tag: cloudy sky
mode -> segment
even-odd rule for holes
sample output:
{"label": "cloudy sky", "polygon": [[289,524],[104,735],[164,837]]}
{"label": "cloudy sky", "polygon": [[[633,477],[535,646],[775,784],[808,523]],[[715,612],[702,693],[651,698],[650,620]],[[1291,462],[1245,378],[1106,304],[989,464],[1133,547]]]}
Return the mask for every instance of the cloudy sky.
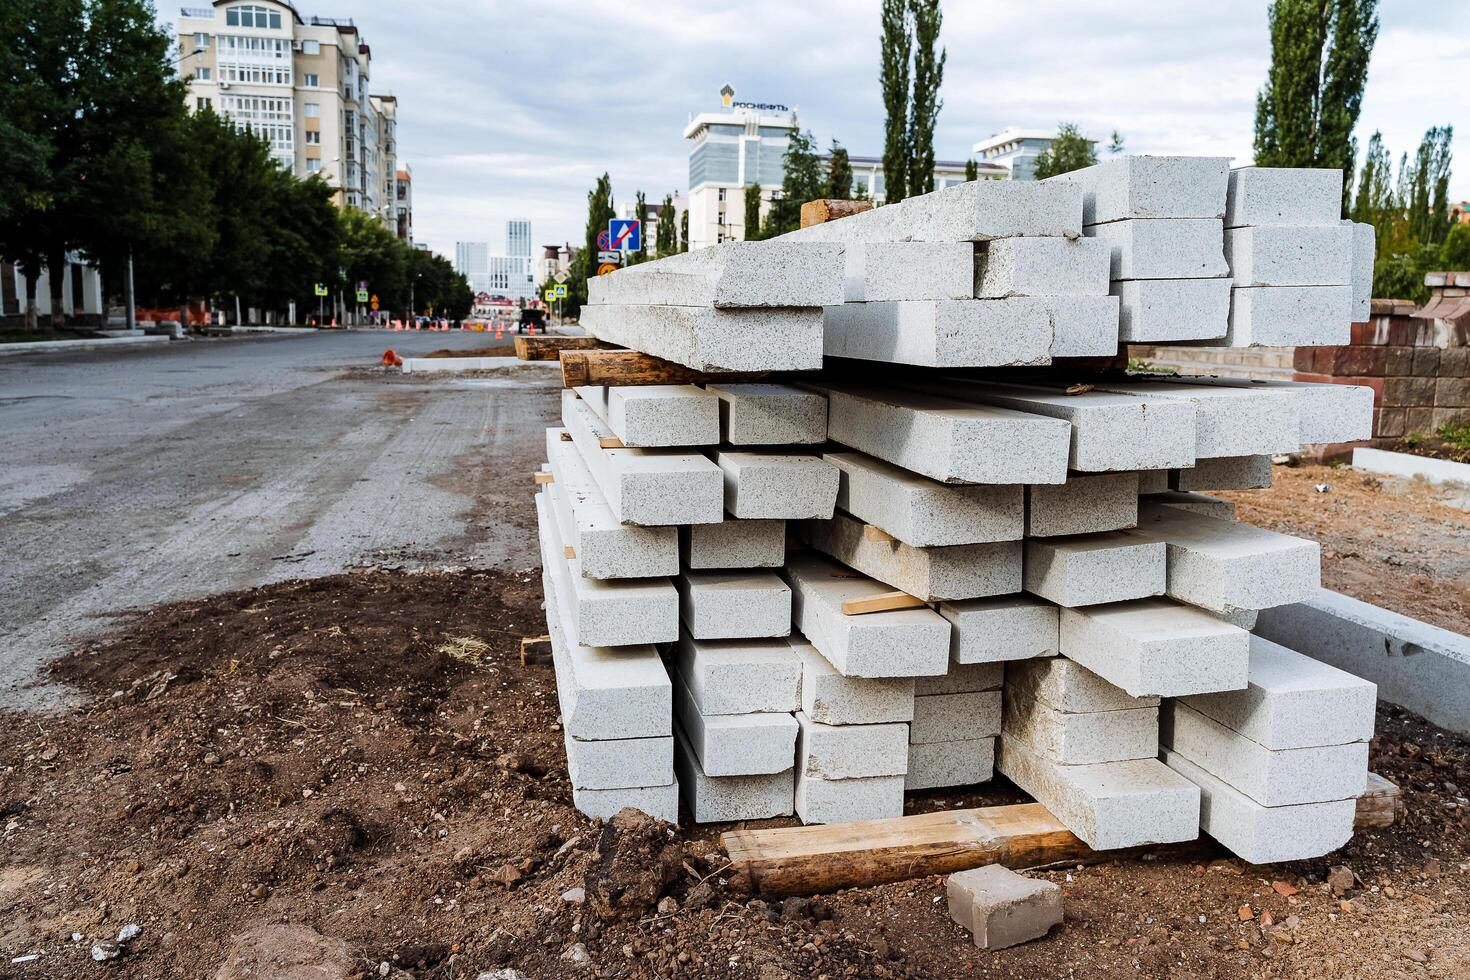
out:
{"label": "cloudy sky", "polygon": [[[688,147],[680,134],[690,114],[717,108],[719,87],[733,84],[739,99],[790,104],[824,146],[835,136],[855,154],[880,153],[883,116],[878,80],[878,0],[626,0],[593,3],[562,0],[297,0],[302,13],[353,17],[373,49],[373,91],[390,91],[400,98],[400,148],[415,172],[415,236],[450,257],[457,240],[484,240],[501,250],[507,217],[530,217],[537,244],[581,239],[587,190],[599,173],[609,171],[620,207],[641,187],[652,201],[686,185]],[[965,159],[973,143],[1009,125],[1051,128],[1060,120],[1075,121],[1093,136],[1120,130],[1130,152],[1216,154],[1250,162],[1254,98],[1268,65],[1266,3],[1247,0],[945,0],[942,42],[948,51],[936,145],[940,158]],[[1395,156],[1414,147],[1431,124],[1457,124],[1455,199],[1470,199],[1470,119],[1462,112],[1470,82],[1470,0],[1381,0],[1381,26],[1359,127],[1360,144],[1377,128]]]}

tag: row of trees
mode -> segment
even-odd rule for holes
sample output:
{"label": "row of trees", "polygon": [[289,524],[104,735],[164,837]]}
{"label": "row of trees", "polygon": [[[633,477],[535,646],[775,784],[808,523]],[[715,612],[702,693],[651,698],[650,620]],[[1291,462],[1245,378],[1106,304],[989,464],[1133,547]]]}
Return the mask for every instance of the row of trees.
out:
{"label": "row of trees", "polygon": [[[273,158],[267,141],[204,108],[190,112],[170,37],[157,26],[148,0],[7,0],[0,10],[0,146],[0,258],[18,265],[26,282],[27,326],[37,329],[35,291],[42,270],[64,268],[67,253],[76,251],[102,268],[107,293],[152,306],[174,306],[191,299],[284,312],[293,300],[304,313],[317,307],[313,284],[326,283],[339,293],[364,280],[386,309],[421,312],[463,317],[472,302],[467,283],[441,258],[418,252],[369,215],[332,204],[339,192],[317,177],[300,181]],[[52,326],[63,324],[62,276],[50,276]]]}
{"label": "row of trees", "polygon": [[939,95],[947,52],[937,48],[942,19],[939,0],[881,0],[880,82],[885,110],[885,130],[883,160],[886,202],[893,203],[932,191],[935,156],[933,146],[934,132],[942,105]]}

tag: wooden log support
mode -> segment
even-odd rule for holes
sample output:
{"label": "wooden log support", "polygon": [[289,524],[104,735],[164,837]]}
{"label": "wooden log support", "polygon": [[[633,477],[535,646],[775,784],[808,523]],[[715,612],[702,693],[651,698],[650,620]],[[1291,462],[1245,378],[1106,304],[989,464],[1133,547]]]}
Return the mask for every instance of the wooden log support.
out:
{"label": "wooden log support", "polygon": [[846,615],[857,615],[902,609],[922,607],[928,605],[925,601],[902,591],[892,591],[862,598],[847,600],[842,603],[841,611]]}
{"label": "wooden log support", "polygon": [[520,661],[522,666],[552,663],[552,654],[551,639],[549,634],[535,637],[523,637],[520,641]]}
{"label": "wooden log support", "polygon": [[546,471],[538,471],[533,474],[533,482],[537,485],[542,485],[551,484],[555,482],[554,474]]}
{"label": "wooden log support", "polygon": [[557,360],[563,350],[607,349],[608,345],[594,337],[586,336],[566,336],[544,335],[530,336],[518,335],[512,338],[516,356],[519,360],[544,361]]}
{"label": "wooden log support", "polygon": [[615,436],[601,436],[599,439],[599,447],[603,449],[619,449],[626,448],[621,439]]}
{"label": "wooden log support", "polygon": [[770,378],[770,372],[739,373],[695,371],[680,364],[637,351],[618,349],[602,350],[565,350],[560,357],[564,388],[588,385],[648,385],[751,381]]}
{"label": "wooden log support", "polygon": [[1395,783],[1376,773],[1369,771],[1366,791],[1358,798],[1354,826],[1356,830],[1385,828],[1390,826],[1406,812],[1401,790]]}
{"label": "wooden log support", "polygon": [[828,199],[819,199],[804,203],[800,209],[800,227],[804,228],[849,216],[872,209],[873,205],[872,201]]}
{"label": "wooden log support", "polygon": [[864,524],[863,533],[865,540],[878,543],[896,543],[897,539],[882,529],[874,525],[868,524]]}

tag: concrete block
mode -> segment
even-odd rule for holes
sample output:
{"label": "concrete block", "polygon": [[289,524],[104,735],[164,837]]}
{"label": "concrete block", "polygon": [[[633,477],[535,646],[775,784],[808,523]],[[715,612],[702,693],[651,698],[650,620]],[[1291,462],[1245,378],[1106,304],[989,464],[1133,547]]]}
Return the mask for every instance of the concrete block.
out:
{"label": "concrete block", "polygon": [[1168,545],[1168,596],[1218,612],[1233,609],[1259,610],[1308,598],[1320,586],[1320,546],[1315,542],[1243,524],[1219,520],[1175,508],[1146,503],[1140,506],[1140,524],[1134,533]]}
{"label": "concrete block", "polygon": [[1114,712],[1158,707],[1159,697],[1134,697],[1066,656],[1045,659],[1018,662],[1007,665],[1005,683],[1024,698],[1036,700],[1059,712],[1073,714]]}
{"label": "concrete block", "polygon": [[820,387],[829,399],[829,437],[836,442],[945,483],[1019,484],[1028,483],[1058,484],[1065,481],[1071,426],[1060,419],[1043,417],[996,406],[970,404],[958,399],[913,392],[852,385]]}
{"label": "concrete block", "polygon": [[647,386],[588,386],[575,389],[620,440],[628,447],[675,447],[717,444],[720,440],[719,401],[715,395],[693,385],[651,385]]}
{"label": "concrete block", "polygon": [[1005,669],[1004,662],[960,663],[952,662],[947,673],[938,676],[914,678],[914,691],[916,696],[928,696],[993,691],[998,691],[1003,685]]}
{"label": "concrete block", "polygon": [[1042,804],[1077,836],[1096,850],[1195,840],[1199,831],[1199,791],[1196,786],[1155,759],[1147,759],[1074,766],[1058,766],[1026,747],[1024,743],[1003,734],[1000,739],[997,769]]}
{"label": "concrete block", "polygon": [[1371,437],[1373,430],[1374,391],[1371,387],[1357,385],[1250,379],[1211,378],[1194,379],[1192,383],[1249,390],[1259,395],[1263,393],[1275,394],[1290,399],[1299,417],[1299,438],[1302,444],[1348,442]]}
{"label": "concrete block", "polygon": [[902,723],[873,725],[851,725],[833,726],[814,721],[801,711],[794,715],[799,726],[796,744],[796,768],[804,777],[828,780],[840,780],[880,776],[903,775],[907,766],[908,725]]}
{"label": "concrete block", "polygon": [[676,677],[674,681],[676,719],[703,772],[711,776],[766,775],[790,771],[794,763],[797,725],[791,713],[763,713],[732,715],[702,715],[682,678]]}
{"label": "concrete block", "polygon": [[683,564],[690,569],[779,568],[785,561],[786,522],[780,520],[742,520],[727,518],[720,522],[678,528]]}
{"label": "concrete block", "polygon": [[1353,323],[1366,322],[1371,318],[1371,302],[1373,271],[1376,253],[1376,228],[1370,224],[1344,221],[1352,228],[1353,253],[1351,278],[1352,292],[1352,305],[1350,316]]}
{"label": "concrete block", "polygon": [[826,356],[934,367],[1035,366],[1049,364],[1053,336],[1049,313],[1041,301],[1029,298],[1004,299],[928,300],[850,303],[827,307],[824,312],[824,352]]}
{"label": "concrete block", "polygon": [[609,820],[621,810],[630,807],[641,811],[657,819],[677,825],[679,814],[679,787],[677,782],[662,786],[600,790],[586,790],[574,788],[572,793],[574,807],[589,818]]}
{"label": "concrete block", "polygon": [[805,776],[798,767],[795,784],[794,807],[803,824],[843,823],[860,820],[883,819],[902,816],[905,777],[901,775],[851,779],[829,780]]}
{"label": "concrete block", "polygon": [[1227,278],[1203,279],[1145,279],[1119,280],[1112,283],[1110,292],[1120,300],[1119,334],[1121,341],[1133,343],[1159,343],[1224,339],[1228,329],[1231,283]]}
{"label": "concrete block", "polygon": [[723,491],[721,473],[716,465],[701,455],[664,449],[601,449],[600,440],[613,435],[573,391],[563,390],[562,420],[613,514],[621,523],[648,526],[715,523],[723,519]]}
{"label": "concrete block", "polygon": [[1192,709],[1269,750],[1281,750],[1369,741],[1375,727],[1376,685],[1260,637],[1252,635],[1247,689],[1192,696],[1180,699]]}
{"label": "concrete block", "polygon": [[[1137,380],[1099,382],[1097,388],[1107,391],[1153,399],[1175,399],[1191,403],[1195,409],[1195,458],[1206,458],[1296,452],[1300,447],[1299,406],[1291,399],[1261,398],[1252,389],[1195,382],[1191,379],[1169,380],[1149,378]],[[1138,469],[1154,469],[1159,467],[1147,466]]]}
{"label": "concrete block", "polygon": [[1166,470],[1147,470],[1139,472],[1139,491],[1141,496],[1160,494],[1169,492],[1169,483],[1170,471]]}
{"label": "concrete block", "polygon": [[968,242],[887,241],[847,245],[847,278],[845,298],[847,302],[887,302],[909,300],[940,300],[973,298],[976,294],[975,246]]}
{"label": "concrete block", "polygon": [[1341,169],[1273,168],[1251,166],[1233,169],[1229,174],[1225,222],[1230,227],[1249,226],[1335,224],[1341,217],[1343,175]]}
{"label": "concrete block", "polygon": [[1210,490],[1235,490],[1269,488],[1272,483],[1272,459],[1268,454],[1236,457],[1217,457],[1197,460],[1193,467],[1172,471],[1170,479],[1172,489],[1179,491]]}
{"label": "concrete block", "polygon": [[1140,537],[1128,530],[1098,534],[1026,540],[1024,590],[1065,607],[1087,606],[1163,595],[1166,582],[1166,551],[1163,542]]}
{"label": "concrete block", "polygon": [[908,238],[920,241],[984,241],[1022,237],[1077,236],[1082,232],[1082,196],[1078,189],[1059,184],[1010,181],[972,181],[908,199],[900,204],[900,220]]}
{"label": "concrete block", "polygon": [[584,741],[565,736],[569,779],[574,789],[613,789],[665,784],[674,780],[673,761],[673,740],[672,736],[629,739],[596,740]]}
{"label": "concrete block", "polygon": [[719,309],[708,306],[663,306],[620,304],[583,306],[580,326],[599,339],[674,361],[698,371],[818,370],[822,362],[822,313],[816,308]]}
{"label": "concrete block", "polygon": [[1092,296],[1039,296],[1034,299],[1046,310],[1051,323],[1052,339],[1050,354],[1052,358],[1075,357],[1112,357],[1118,353],[1120,304],[1118,298],[1112,295]]}
{"label": "concrete block", "polygon": [[1108,294],[1110,249],[1106,242],[1097,239],[1056,237],[1052,238],[1015,238],[994,240],[975,250],[975,296],[985,298],[1058,295],[1103,296]]}
{"label": "concrete block", "polygon": [[802,661],[786,638],[743,640],[699,640],[683,632],[673,660],[700,712],[705,715],[737,715],[764,712],[793,712],[801,706]]}
{"label": "concrete block", "polygon": [[1278,750],[1271,750],[1236,733],[1176,700],[1163,703],[1160,718],[1160,743],[1230,785],[1263,806],[1282,806],[1355,798],[1364,792],[1368,768],[1368,742]]}
{"label": "concrete block", "polygon": [[1307,346],[1344,345],[1349,343],[1353,309],[1351,286],[1326,286],[1238,287],[1232,289],[1231,310],[1226,346],[1235,347],[1260,346]]}
{"label": "concrete block", "polygon": [[1248,633],[1199,610],[1164,599],[1152,598],[1086,609],[1062,609],[1060,637],[1061,653],[1136,697],[1175,696],[1245,688],[1247,681]]}
{"label": "concrete block", "polygon": [[1110,277],[1115,280],[1205,278],[1229,276],[1229,267],[1225,260],[1223,246],[1223,226],[1218,218],[1164,220],[1122,220],[1088,227],[1088,234],[1108,243],[1111,249]]}
{"label": "concrete block", "polygon": [[1001,732],[1002,709],[1002,693],[999,689],[973,692],[916,696],[913,722],[909,725],[909,742],[922,744],[979,739],[997,735]]}
{"label": "concrete block", "polygon": [[1025,877],[1000,865],[987,865],[950,875],[946,882],[949,912],[952,918],[971,932],[977,947],[990,950],[1001,949],[1043,937],[1050,929],[1063,921],[1062,888],[1054,883]]}
{"label": "concrete block", "polygon": [[547,455],[555,481],[550,485],[551,501],[556,507],[570,510],[572,521],[571,543],[584,575],[600,579],[665,577],[677,574],[679,569],[678,529],[674,527],[643,527],[621,524],[611,509],[574,443],[561,438],[566,429],[550,428],[547,432]]}
{"label": "concrete block", "polygon": [[1356,811],[1356,800],[1352,799],[1274,807],[1265,807],[1175,752],[1166,749],[1161,752],[1162,762],[1200,788],[1201,797],[1200,828],[1236,855],[1251,864],[1267,864],[1308,859],[1323,856],[1346,844],[1352,836]]}
{"label": "concrete block", "polygon": [[1352,285],[1354,235],[1349,225],[1335,225],[1239,227],[1225,231],[1224,247],[1231,277],[1236,286],[1309,286]]}
{"label": "concrete block", "polygon": [[1377,684],[1378,698],[1418,714],[1438,726],[1462,736],[1470,736],[1470,638],[1322,588],[1304,601],[1263,611],[1257,620],[1258,635]]}
{"label": "concrete block", "polygon": [[1028,698],[1015,687],[1005,691],[1003,730],[1006,736],[1024,743],[1031,751],[1058,765],[1085,765],[1156,758],[1158,751],[1158,706],[1083,713],[1063,713],[1037,699]]}
{"label": "concrete block", "polygon": [[857,451],[826,452],[821,457],[841,472],[836,507],[877,528],[914,547],[965,545],[997,541],[1018,540],[1024,536],[1024,489],[1017,485],[956,485],[940,483]]}
{"label": "concrete block", "polygon": [[1217,157],[1128,155],[1111,159],[1087,168],[1049,178],[1044,184],[1066,183],[1082,189],[1084,197],[1084,220],[1087,225],[1137,218],[1221,218],[1224,214],[1229,158]]}
{"label": "concrete block", "polygon": [[759,242],[733,241],[624,268],[613,274],[588,281],[590,304],[641,305],[730,308],[819,306],[840,301],[844,259],[840,244],[772,240]]}
{"label": "concrete block", "polygon": [[908,768],[905,774],[905,791],[912,791],[973,785],[993,779],[996,737],[978,739],[916,744],[909,745]]}
{"label": "concrete block", "polygon": [[784,572],[793,592],[793,621],[798,630],[842,674],[849,677],[910,677],[942,674],[947,670],[950,624],[930,608],[912,608],[850,616],[842,613],[842,602],[891,592],[889,588],[869,578],[854,577],[842,567],[808,551],[790,557]]}
{"label": "concrete block", "polygon": [[1122,472],[1074,475],[1061,485],[1027,487],[1026,533],[1028,537],[1044,537],[1105,532],[1134,526],[1137,522],[1139,488],[1137,472]]}
{"label": "concrete block", "polygon": [[840,475],[835,467],[816,456],[793,453],[764,453],[745,451],[718,451],[713,456],[723,473],[725,510],[739,519],[828,519],[833,515]]}
{"label": "concrete block", "polygon": [[1194,513],[1225,521],[1236,521],[1236,502],[1201,493],[1181,491],[1168,491],[1160,494],[1152,495],[1149,502],[1157,505],[1174,507]]}
{"label": "concrete block", "polygon": [[678,615],[691,636],[697,640],[735,639],[786,636],[790,633],[792,599],[790,589],[775,571],[689,570],[675,580],[678,598]]}
{"label": "concrete block", "polygon": [[1233,608],[1224,611],[1210,610],[1203,610],[1213,616],[1247,631],[1253,630],[1259,615],[1258,611]]}
{"label": "concrete block", "polygon": [[830,521],[811,521],[804,527],[813,547],[862,573],[925,601],[967,599],[1018,592],[1021,586],[1022,544],[1018,541],[917,548],[899,541],[869,540],[862,522],[839,510]]}
{"label": "concrete block", "polygon": [[685,734],[676,726],[675,764],[681,795],[696,824],[761,819],[791,815],[794,811],[794,773],[791,768],[779,773],[735,776],[710,776],[705,773]]}
{"label": "concrete block", "polygon": [[759,445],[814,444],[825,442],[827,435],[827,401],[820,395],[791,385],[754,383],[708,384],[705,389],[719,399],[720,423],[720,441],[733,445]]}
{"label": "concrete block", "polygon": [[1059,611],[1056,606],[1025,595],[1016,595],[941,603],[936,609],[952,625],[950,654],[953,671],[956,665],[986,664],[1056,656],[1059,649]]}
{"label": "concrete block", "polygon": [[911,721],[914,712],[915,678],[868,678],[846,677],[836,671],[825,657],[802,639],[793,636],[790,641],[803,666],[800,690],[800,708],[811,720],[830,725],[868,725]]}

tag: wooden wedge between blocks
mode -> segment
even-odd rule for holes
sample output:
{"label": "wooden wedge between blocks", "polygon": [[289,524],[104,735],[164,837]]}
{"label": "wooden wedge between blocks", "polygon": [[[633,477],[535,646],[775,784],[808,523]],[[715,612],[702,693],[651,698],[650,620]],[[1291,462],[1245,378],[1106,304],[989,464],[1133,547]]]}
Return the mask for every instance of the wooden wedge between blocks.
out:
{"label": "wooden wedge between blocks", "polygon": [[769,378],[769,372],[741,373],[707,372],[693,370],[677,363],[640,352],[622,349],[593,350],[562,350],[560,356],[564,388],[591,385],[624,386],[747,381]]}
{"label": "wooden wedge between blocks", "polygon": [[569,560],[572,560],[576,558],[575,548],[571,545],[564,545],[564,557]]}
{"label": "wooden wedge between blocks", "polygon": [[546,664],[552,662],[552,654],[551,639],[549,635],[543,635],[534,637],[523,637],[520,641],[520,661],[523,666],[535,664]]}
{"label": "wooden wedge between blocks", "polygon": [[603,349],[608,346],[594,337],[586,336],[554,336],[550,335],[522,336],[518,335],[512,338],[516,356],[520,360],[543,361],[557,360],[563,350]]}
{"label": "wooden wedge between blocks", "polygon": [[863,528],[863,534],[865,539],[871,542],[890,543],[896,543],[897,539],[882,529],[874,525],[869,524],[865,524]]}
{"label": "wooden wedge between blocks", "polygon": [[553,473],[540,471],[533,474],[533,482],[538,485],[542,485],[555,483],[555,478]]}
{"label": "wooden wedge between blocks", "polygon": [[901,609],[922,607],[928,605],[925,601],[902,591],[892,591],[862,598],[847,600],[842,603],[841,611],[846,615],[856,615]]}
{"label": "wooden wedge between blocks", "polygon": [[599,438],[599,447],[603,449],[617,449],[626,448],[620,438],[613,436],[603,436]]}

